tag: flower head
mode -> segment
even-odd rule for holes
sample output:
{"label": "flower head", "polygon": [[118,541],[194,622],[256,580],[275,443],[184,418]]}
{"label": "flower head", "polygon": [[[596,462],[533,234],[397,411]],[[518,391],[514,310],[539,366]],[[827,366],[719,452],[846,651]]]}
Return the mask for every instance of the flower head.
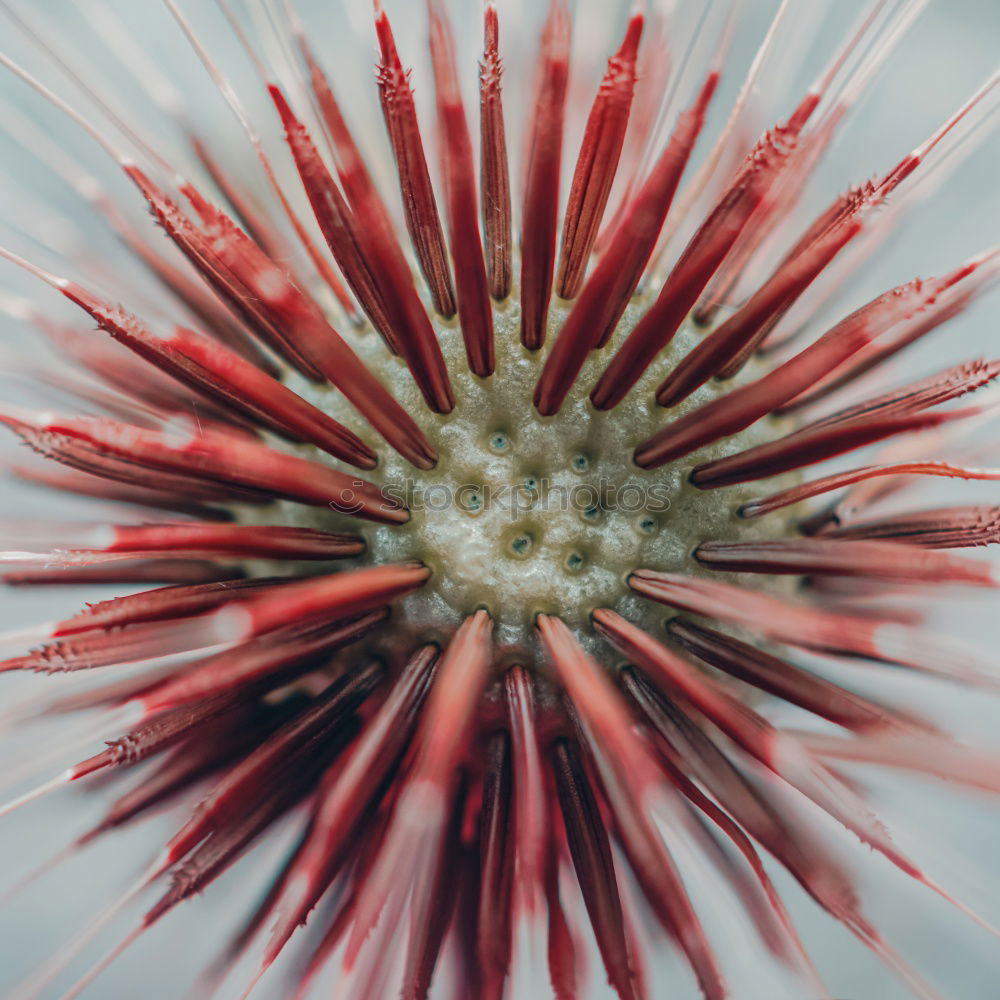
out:
{"label": "flower head", "polygon": [[[922,997],[935,994],[871,918],[833,831],[845,831],[906,878],[985,924],[903,845],[849,765],[886,766],[998,792],[1000,769],[990,754],[959,743],[906,696],[916,675],[988,690],[998,683],[993,659],[927,621],[917,600],[929,587],[996,589],[995,568],[958,550],[997,541],[997,508],[966,503],[928,508],[909,496],[933,481],[1000,479],[980,463],[978,437],[993,418],[1000,361],[953,357],[928,376],[897,363],[980,295],[1000,271],[1000,251],[987,249],[936,277],[908,280],[852,311],[837,305],[844,286],[915,202],[977,144],[1000,91],[995,74],[920,144],[817,210],[809,182],[919,6],[877,2],[834,44],[810,85],[766,107],[758,89],[790,30],[815,30],[810,14],[782,2],[731,108],[718,108],[739,8],[668,17],[659,4],[612,4],[618,37],[591,36],[565,0],[550,0],[530,46],[508,44],[504,5],[484,3],[478,65],[445,0],[426,0],[426,38],[400,32],[375,0],[376,88],[388,141],[384,163],[344,75],[289,0],[240,6],[219,0],[220,25],[255,74],[240,86],[178,0],[164,0],[249,140],[238,152],[194,124],[167,69],[145,64],[122,22],[101,3],[92,27],[174,128],[171,139],[121,109],[34,14],[3,4],[13,21],[73,82],[65,97],[5,54],[0,61],[108,157],[133,188],[119,191],[28,129],[21,138],[86,198],[126,249],[120,256],[48,259],[0,246],[0,256],[36,282],[32,295],[3,306],[55,346],[58,362],[31,367],[33,399],[2,408],[0,421],[39,457],[12,469],[29,484],[97,501],[102,523],[22,521],[5,560],[8,584],[103,583],[120,589],[68,618],[7,636],[2,671],[44,673],[8,722],[52,726],[65,771],[17,793],[2,814],[77,781],[111,797],[104,815],[69,848],[80,853],[171,806],[166,843],[133,885],[21,985],[21,995],[42,995],[114,917],[138,913],[125,940],[68,989],[75,997],[129,946],[287,828],[296,838],[204,976],[205,989],[274,987],[301,997],[332,975],[348,997],[426,997],[433,986],[480,998],[579,995],[591,936],[612,991],[624,1000],[662,995],[648,963],[668,945],[685,961],[677,989],[724,997],[826,994],[824,983],[773,876],[778,867]],[[893,674],[877,695],[848,680],[850,663]],[[60,318],[60,295],[97,329]],[[529,115],[511,115],[511,91],[524,93]],[[429,76],[406,67],[425,48]]]}

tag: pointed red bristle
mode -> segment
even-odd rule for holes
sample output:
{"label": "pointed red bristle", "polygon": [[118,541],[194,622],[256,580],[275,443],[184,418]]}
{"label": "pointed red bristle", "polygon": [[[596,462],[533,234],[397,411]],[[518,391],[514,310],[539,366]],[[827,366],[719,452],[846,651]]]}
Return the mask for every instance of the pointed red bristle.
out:
{"label": "pointed red bristle", "polygon": [[670,374],[659,387],[656,394],[657,403],[662,406],[675,406],[715,375],[729,375],[729,364],[751,349],[767,331],[767,325],[779,311],[784,311],[801,295],[851,239],[861,231],[862,225],[858,219],[850,219],[846,223],[832,227],[779,268],[747,303],[695,347]]}
{"label": "pointed red bristle", "polygon": [[252,578],[245,580],[155,589],[89,604],[83,610],[53,626],[51,635],[55,638],[97,629],[110,630],[140,623],[187,617],[246,599],[257,589],[281,583],[277,578]]}
{"label": "pointed red bristle", "polygon": [[[848,523],[823,532],[823,537],[855,540],[876,539],[933,549],[992,545],[1000,542],[1000,509],[992,506],[959,506],[907,513],[866,521]],[[999,479],[1000,473],[994,473],[988,478]]]}
{"label": "pointed red bristle", "polygon": [[823,494],[869,480],[903,476],[920,475],[992,481],[1000,480],[1000,470],[979,469],[953,465],[945,462],[937,461],[920,462],[915,461],[879,466],[867,466],[841,473],[837,473],[778,492],[766,498],[747,502],[740,509],[740,515],[749,518],[760,516]]}
{"label": "pointed red bristle", "polygon": [[244,490],[271,497],[281,497],[310,505],[330,507],[341,512],[385,523],[403,523],[409,518],[407,511],[371,484],[330,467],[213,431],[180,430],[153,431],[102,418],[63,418],[53,414],[29,415],[0,414],[0,420],[39,453],[77,468],[128,483],[146,484],[145,470],[236,488],[237,494]]}
{"label": "pointed red bristle", "polygon": [[863,799],[788,734],[773,727],[764,717],[735,698],[715,680],[613,612],[601,610],[594,613],[595,628],[621,651],[671,691],[677,691],[741,747],[780,777],[799,791],[907,875],[935,892],[979,922],[984,922],[928,878],[894,843],[887,829]]}
{"label": "pointed red bristle", "polygon": [[514,901],[518,920],[530,915],[541,905],[539,887],[542,883],[545,864],[544,848],[546,824],[546,804],[540,752],[536,698],[532,676],[523,666],[515,666],[506,674],[504,687],[511,741],[515,821]]}
{"label": "pointed red bristle", "polygon": [[805,428],[786,437],[719,460],[697,466],[691,474],[691,482],[702,489],[713,489],[739,482],[753,481],[813,465],[896,435],[915,434],[981,414],[982,407],[968,407],[959,410],[925,413],[906,413],[899,415],[866,417],[840,423]]}
{"label": "pointed red bristle", "polygon": [[621,47],[611,58],[590,112],[576,166],[565,215],[556,293],[563,299],[573,299],[579,293],[616,176],[628,126],[636,80],[636,62],[644,25],[644,16],[638,12],[631,17]]}
{"label": "pointed red bristle", "polygon": [[975,272],[985,258],[979,257],[941,279],[915,280],[890,290],[854,312],[793,358],[755,382],[732,390],[723,397],[699,407],[668,425],[636,449],[636,462],[645,468],[655,467],[684,456],[711,442],[738,432],[797,396],[824,374],[855,354],[897,323],[909,319],[934,302],[940,294]]}
{"label": "pointed red bristle", "polygon": [[148,486],[119,484],[90,474],[67,468],[52,467],[51,463],[40,468],[16,466],[9,470],[14,479],[54,491],[160,511],[186,515],[204,521],[228,521],[232,519],[230,512],[220,507],[211,507],[199,501],[210,497],[197,498],[197,489],[187,496],[182,492],[166,493]]}
{"label": "pointed red bristle", "polygon": [[314,529],[283,526],[186,523],[182,522],[100,527],[100,541],[93,544],[85,544],[94,529],[88,528],[80,540],[72,539],[58,551],[69,556],[95,554],[118,554],[143,558],[234,558],[284,560],[331,560],[355,557],[365,552],[365,542],[360,536],[325,532]]}
{"label": "pointed red bristle", "polygon": [[249,700],[293,680],[331,658],[334,652],[359,640],[388,619],[388,608],[378,608],[359,617],[337,614],[328,622],[289,626],[258,636],[224,651],[188,664],[181,672],[149,687],[135,699],[146,717],[155,717],[158,713],[178,711],[186,706],[224,697],[233,702]]}
{"label": "pointed red bristle", "polygon": [[425,646],[412,656],[381,707],[349,751],[343,765],[328,775],[308,834],[289,865],[289,876],[273,907],[278,919],[261,961],[264,969],[273,963],[297,927],[305,923],[308,915],[337,871],[344,863],[351,840],[387,777],[398,764],[416,727],[420,710],[430,687],[439,654],[435,647]]}
{"label": "pointed red bristle", "polygon": [[491,296],[498,301],[506,299],[510,293],[512,278],[512,214],[507,142],[503,108],[501,80],[503,67],[499,52],[499,25],[496,6],[490,1],[485,8],[484,53],[480,68],[481,187],[483,230],[486,264]]}
{"label": "pointed red bristle", "polygon": [[960,652],[921,630],[901,628],[878,616],[866,617],[830,611],[719,581],[642,569],[629,576],[629,587],[643,596],[674,608],[743,627],[751,632],[797,647],[900,664],[941,676],[978,684],[995,684],[992,668],[977,662],[975,655],[966,650]]}
{"label": "pointed red bristle", "polygon": [[637,287],[658,239],[663,223],[697,138],[703,127],[707,110],[719,80],[719,73],[711,73],[693,105],[680,116],[670,141],[614,231],[609,243],[568,317],[545,364],[535,391],[534,402],[540,414],[547,416],[557,413],[583,365],[589,351],[604,345],[612,335]]}
{"label": "pointed red bristle", "polygon": [[416,898],[430,887],[417,881],[439,845],[448,816],[449,804],[459,777],[458,762],[470,739],[475,709],[484,688],[492,657],[492,621],[486,611],[479,611],[465,620],[446,649],[416,738],[414,762],[399,793],[389,830],[374,868],[363,889],[345,959],[348,969],[354,965],[362,946],[392,896],[391,913],[386,916],[384,926],[392,928],[400,915],[399,875],[404,871]]}
{"label": "pointed red bristle", "polygon": [[419,467],[431,468],[437,457],[415,422],[370,372],[326,320],[318,306],[289,280],[283,272],[223,214],[203,199],[189,184],[183,190],[194,206],[207,232],[202,232],[137,167],[128,167],[126,172],[145,195],[162,226],[208,282],[267,343],[293,351],[300,359],[308,358],[305,371],[330,380],[397,451]]}
{"label": "pointed red bristle", "polygon": [[469,366],[474,373],[482,377],[492,375],[495,366],[493,317],[478,219],[476,180],[471,138],[461,95],[452,29],[446,12],[438,0],[427,0],[430,29],[430,49],[434,74],[442,152],[442,170],[446,193],[451,254],[454,263],[459,317]]}
{"label": "pointed red bristle", "polygon": [[627,707],[605,671],[580,646],[573,634],[560,619],[540,614],[536,624],[545,649],[584,726],[585,734],[598,746],[610,772],[609,779],[602,783],[617,822],[620,841],[651,907],[681,945],[707,1000],[722,1000],[728,993],[717,963],[687,894],[680,874],[648,811],[651,797],[664,787],[664,777],[644,740],[633,729]]}
{"label": "pointed red bristle", "polygon": [[252,815],[255,809],[277,793],[286,779],[294,788],[296,769],[316,755],[316,751],[335,730],[336,725],[357,708],[373,691],[381,678],[382,669],[377,663],[371,663],[332,682],[321,696],[232,769],[198,805],[191,816],[169,841],[160,861],[159,870],[164,871],[182,859],[214,831],[224,830],[246,812]]}
{"label": "pointed red bristle", "polygon": [[218,641],[217,630],[208,619],[187,618],[173,621],[139,624],[130,628],[109,632],[85,632],[44,645],[27,654],[0,661],[0,672],[27,670],[49,674],[90,670],[114,664],[141,661],[191,651]]}
{"label": "pointed red bristle", "polygon": [[579,753],[573,745],[560,739],[551,751],[553,771],[570,852],[598,946],[602,955],[610,984],[622,1000],[633,1000],[637,995],[626,939],[623,914],[609,838],[601,816],[600,808],[588,781]]}
{"label": "pointed red bristle", "polygon": [[314,444],[335,456],[363,468],[373,468],[377,457],[356,435],[224,345],[215,343],[190,330],[177,326],[171,336],[156,336],[136,316],[104,302],[72,282],[61,288],[64,295],[87,311],[114,339],[162,371],[222,405],[242,412],[282,434]]}
{"label": "pointed red bristle", "polygon": [[0,577],[7,586],[109,584],[160,584],[164,585],[197,584],[238,579],[244,575],[244,571],[238,567],[222,565],[214,562],[191,560],[171,560],[160,559],[123,563],[107,566],[37,568],[6,573]]}
{"label": "pointed red bristle", "polygon": [[592,402],[598,409],[611,409],[625,397],[660,351],[671,341],[703,290],[783,171],[795,149],[799,132],[804,122],[806,101],[785,126],[776,126],[760,140],[715,208],[691,240],[664,284],[658,298],[611,361],[591,395]]}
{"label": "pointed red bristle", "polygon": [[898,726],[904,721],[880,705],[748,643],[682,618],[674,618],[667,627],[670,636],[688,651],[713,667],[816,715],[856,732],[865,732]]}
{"label": "pointed red bristle", "polygon": [[835,857],[818,838],[813,828],[797,822],[794,810],[771,794],[775,783],[751,782],[699,727],[695,725],[654,687],[644,675],[629,666],[624,672],[625,685],[654,727],[679,753],[687,770],[696,776],[736,821],[744,829],[784,866],[821,907],[842,923],[895,971],[899,973],[926,998],[933,996],[921,988],[919,981],[884,943],[876,930],[862,916],[853,881]]}
{"label": "pointed red bristle", "polygon": [[[283,626],[290,621],[301,623],[320,617],[330,620],[341,620],[367,612],[421,587],[430,577],[430,570],[418,563],[394,565],[390,564],[353,570],[293,582],[262,595],[256,595],[235,610],[241,624],[246,621],[246,636],[258,635]],[[226,615],[225,609],[218,614]]]}
{"label": "pointed red bristle", "polygon": [[432,292],[436,308],[441,315],[450,318],[456,311],[454,293],[452,289],[448,255],[424,151],[408,72],[402,66],[387,14],[377,4],[375,23],[381,54],[377,77],[384,118],[398,168],[399,180],[407,226],[415,251]]}
{"label": "pointed red bristle", "polygon": [[811,575],[855,576],[907,583],[951,583],[994,588],[998,584],[989,565],[975,560],[878,541],[838,541],[827,537],[753,542],[710,541],[701,543],[693,554],[701,565],[724,572],[739,572]]}
{"label": "pointed red bristle", "polygon": [[[345,273],[370,284],[374,307],[384,317],[382,329],[391,347],[403,355],[429,406],[437,412],[449,412],[454,405],[448,374],[434,331],[413,285],[409,269],[392,232],[384,226],[379,205],[372,203],[367,185],[357,184],[355,193],[360,203],[357,214],[351,214],[304,126],[297,118],[278,87],[270,84],[269,91],[278,110],[303,183],[320,226]],[[362,299],[363,305],[368,312],[368,304]]]}
{"label": "pointed red bristle", "polygon": [[478,964],[477,973],[482,977],[486,996],[502,997],[504,981],[510,965],[512,942],[512,886],[514,871],[514,815],[512,793],[512,766],[510,740],[503,732],[490,737],[486,749],[486,759],[479,824],[479,881],[475,939]]}
{"label": "pointed red bristle", "polygon": [[566,0],[551,0],[547,19],[541,37],[541,49],[534,117],[531,128],[522,213],[521,276],[521,341],[528,350],[540,349],[546,340],[548,314],[554,278],[565,107],[569,73],[571,24]]}

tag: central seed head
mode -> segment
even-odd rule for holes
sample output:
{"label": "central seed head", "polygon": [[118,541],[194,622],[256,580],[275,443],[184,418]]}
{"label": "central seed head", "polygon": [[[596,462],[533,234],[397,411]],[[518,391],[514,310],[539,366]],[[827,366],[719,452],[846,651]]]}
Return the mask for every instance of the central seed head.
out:
{"label": "central seed head", "polygon": [[[779,517],[744,522],[735,514],[742,502],[758,494],[753,485],[701,492],[687,481],[694,464],[760,443],[766,432],[752,428],[690,459],[649,472],[632,462],[633,448],[667,421],[719,394],[720,386],[710,383],[673,411],[656,406],[653,390],[673,364],[670,355],[683,356],[704,334],[694,328],[681,329],[672,346],[623,403],[608,413],[593,409],[587,395],[608,356],[641,318],[644,302],[631,305],[608,347],[593,354],[558,415],[542,418],[531,402],[546,351],[529,352],[520,345],[520,313],[515,297],[495,308],[496,375],[485,380],[469,373],[462,336],[454,324],[442,325],[438,332],[457,401],[452,414],[430,414],[403,362],[390,356],[375,334],[360,335],[356,346],[366,362],[409,412],[423,412],[422,425],[441,458],[435,468],[423,472],[383,447],[379,467],[365,476],[411,508],[412,518],[405,526],[366,526],[367,562],[380,563],[422,560],[434,571],[428,586],[396,605],[394,635],[444,638],[472,611],[485,606],[493,617],[497,644],[516,658],[534,645],[533,622],[538,613],[558,614],[591,647],[589,613],[596,607],[612,608],[655,630],[664,611],[631,595],[626,578],[636,567],[702,572],[691,554],[700,542],[715,538],[781,537],[787,521]],[[364,432],[340,396],[295,377],[294,389],[344,422]],[[317,512],[288,504],[286,514],[297,523],[317,526]],[[557,304],[550,312],[550,337],[565,321],[565,309]],[[323,527],[344,527],[337,514],[319,514]]]}

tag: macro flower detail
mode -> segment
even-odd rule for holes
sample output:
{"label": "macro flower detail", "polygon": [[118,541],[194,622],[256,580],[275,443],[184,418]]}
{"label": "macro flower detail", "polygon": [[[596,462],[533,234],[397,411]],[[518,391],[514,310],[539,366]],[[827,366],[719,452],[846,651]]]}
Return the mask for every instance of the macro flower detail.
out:
{"label": "macro flower detail", "polygon": [[290,0],[217,1],[211,12],[163,0],[241,130],[238,144],[200,125],[166,66],[152,65],[114,6],[95,0],[87,24],[147,107],[140,117],[53,27],[54,17],[11,0],[1,13],[53,76],[0,52],[5,77],[96,155],[92,169],[10,106],[0,117],[15,139],[89,205],[117,252],[47,248],[44,221],[29,248],[3,237],[0,257],[25,296],[0,296],[4,317],[33,338],[10,365],[21,392],[0,408],[0,421],[22,445],[10,476],[81,516],[17,519],[0,562],[10,587],[110,586],[78,612],[2,634],[3,735],[47,727],[37,755],[10,763],[0,818],[79,786],[105,810],[56,857],[9,880],[3,903],[100,843],[136,838],[161,814],[147,865],[9,990],[12,997],[98,995],[108,967],[234,870],[258,895],[235,913],[196,985],[176,971],[158,995],[530,998],[575,998],[605,984],[619,999],[836,996],[787,897],[798,890],[920,998],[944,996],[879,918],[845,844],[988,934],[1000,934],[881,808],[858,767],[1000,793],[1000,758],[954,734],[910,695],[921,683],[996,692],[996,657],[942,624],[928,593],[996,591],[999,570],[970,549],[1000,540],[1000,509],[968,493],[928,508],[921,490],[1000,480],[990,461],[1000,361],[948,351],[947,363],[915,368],[914,350],[986,293],[1000,272],[997,247],[850,305],[852,281],[903,220],[983,139],[1000,94],[996,72],[923,139],[824,205],[810,188],[851,116],[923,5],[871,0],[808,69],[812,84],[765,101],[761,82],[777,62],[792,80],[785,36],[819,37],[820,15],[782,0],[746,73],[731,68],[741,5],[606,4],[600,32],[566,0],[547,0],[536,19],[516,4],[345,2],[338,22],[376,58],[375,81],[354,79]]}

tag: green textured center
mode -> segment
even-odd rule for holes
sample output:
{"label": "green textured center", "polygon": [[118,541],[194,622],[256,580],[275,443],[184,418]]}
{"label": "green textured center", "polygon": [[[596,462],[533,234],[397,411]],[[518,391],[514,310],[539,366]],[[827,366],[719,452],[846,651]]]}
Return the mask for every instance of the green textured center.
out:
{"label": "green textured center", "polygon": [[[732,388],[733,383],[711,383],[672,411],[656,406],[653,392],[666,373],[705,334],[685,327],[620,406],[609,412],[595,411],[587,397],[608,358],[642,315],[642,303],[631,305],[610,344],[590,358],[558,415],[541,418],[531,402],[546,351],[528,352],[520,344],[519,306],[514,298],[495,309],[496,372],[485,380],[469,373],[461,333],[455,324],[439,324],[438,332],[456,396],[456,408],[448,415],[431,414],[403,363],[389,355],[376,334],[357,334],[353,345],[393,394],[418,420],[441,458],[433,471],[417,470],[382,444],[379,466],[366,476],[409,505],[413,517],[406,526],[360,526],[369,546],[365,561],[377,563],[422,559],[435,573],[427,587],[398,604],[392,633],[402,638],[444,638],[468,613],[485,606],[493,616],[497,643],[515,659],[533,646],[532,623],[539,612],[558,614],[591,646],[589,614],[596,607],[611,607],[654,630],[666,613],[631,595],[625,581],[637,566],[705,574],[691,555],[700,541],[717,538],[771,538],[785,533],[787,520],[779,515],[748,522],[735,515],[740,503],[762,492],[753,485],[701,492],[687,481],[693,465],[755,445],[772,436],[775,428],[760,424],[682,461],[646,472],[631,461],[636,445],[673,418]],[[373,436],[334,390],[317,387],[292,375],[291,387],[373,442]],[[285,505],[290,523],[345,528],[337,515]],[[556,303],[550,314],[550,343],[566,319],[566,306]]]}

